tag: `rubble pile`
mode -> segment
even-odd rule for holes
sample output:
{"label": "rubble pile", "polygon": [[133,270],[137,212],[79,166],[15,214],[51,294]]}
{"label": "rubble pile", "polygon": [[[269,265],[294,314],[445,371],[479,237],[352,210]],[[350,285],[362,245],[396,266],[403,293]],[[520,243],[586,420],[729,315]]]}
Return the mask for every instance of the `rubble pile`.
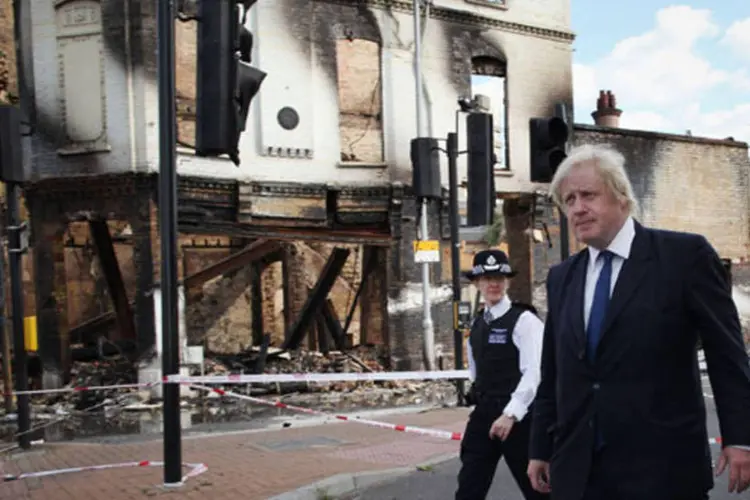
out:
{"label": "rubble pile", "polygon": [[[454,404],[456,400],[456,385],[450,381],[420,381],[396,380],[392,381],[342,381],[322,383],[299,382],[295,383],[272,383],[240,385],[228,385],[224,388],[239,393],[255,395],[280,396],[287,402],[328,410],[354,408],[427,404]],[[334,351],[324,354],[316,351],[302,350],[291,352],[269,349],[264,373],[273,374],[298,373],[356,373],[385,371],[387,357],[381,346],[359,346],[346,352]],[[257,354],[248,353],[242,356],[236,356],[207,359],[204,368],[207,375],[219,375],[231,373],[255,373],[252,369],[255,365]]]}
{"label": "rubble pile", "polygon": [[[47,439],[67,439],[106,434],[138,433],[150,418],[158,420],[161,408],[160,401],[150,401],[149,390],[121,389],[54,393],[31,396],[32,427],[45,427],[39,435]],[[225,385],[225,389],[258,397],[278,398],[288,403],[334,413],[367,408],[412,405],[453,405],[456,401],[456,388],[452,381],[362,381],[358,382],[237,384]],[[387,359],[381,348],[362,346],[346,352],[333,351],[327,354],[306,350],[287,352],[271,348],[268,353],[263,372],[269,374],[379,372],[385,371]],[[234,398],[221,398],[217,394],[197,391],[191,400],[183,400],[182,407],[191,414],[194,422],[235,422],[260,419],[277,414],[290,413],[285,410],[275,410],[250,404]],[[73,365],[69,387],[112,386],[137,383],[137,366],[122,356],[91,362],[77,362]],[[260,352],[256,350],[236,355],[207,356],[202,371],[203,375],[244,374],[255,373]],[[0,407],[0,441],[12,441],[16,428],[15,414],[3,415]]]}
{"label": "rubble pile", "polygon": [[[71,379],[69,387],[111,386],[137,383],[137,371],[131,361],[119,356],[111,359],[96,361],[87,363],[83,362],[74,362],[71,371]],[[38,396],[32,399],[44,404],[52,404],[65,401],[73,405],[75,410],[84,410],[94,405],[100,404],[107,399],[119,398],[127,393],[136,393],[138,389],[112,389],[110,390],[86,391],[78,393],[55,393]]]}

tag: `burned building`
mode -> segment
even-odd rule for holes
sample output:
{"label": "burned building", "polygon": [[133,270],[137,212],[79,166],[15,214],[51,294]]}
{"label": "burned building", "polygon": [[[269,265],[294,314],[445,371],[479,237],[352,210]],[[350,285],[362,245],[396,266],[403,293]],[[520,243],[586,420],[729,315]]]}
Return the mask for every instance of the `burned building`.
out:
{"label": "burned building", "polygon": [[[268,74],[252,105],[240,146],[241,163],[237,168],[228,158],[202,158],[192,152],[195,136],[196,20],[187,15],[176,21],[180,261],[178,267],[185,290],[189,342],[220,352],[246,350],[269,334],[273,345],[327,350],[335,342],[381,345],[392,368],[418,368],[422,360],[420,274],[411,249],[418,223],[411,183],[410,140],[416,136],[412,6],[411,1],[260,0],[250,9],[246,25],[254,36],[253,63]],[[26,103],[34,122],[29,145],[30,176],[24,192],[32,229],[27,288],[32,294],[46,386],[64,384],[70,364],[70,346],[100,336],[133,341],[143,353],[155,343],[153,291],[159,280],[156,176],[159,168],[155,1],[150,0],[34,0],[20,27]],[[429,136],[444,137],[456,127],[457,99],[485,91],[473,85],[477,75],[492,79],[497,90],[489,93],[497,120],[497,189],[502,198],[511,257],[521,272],[514,291],[519,299],[530,298],[532,270],[530,227],[533,186],[528,179],[528,118],[551,113],[555,104],[572,102],[569,1],[442,0],[425,2],[422,8],[423,101]],[[445,266],[434,265],[432,276],[436,344],[448,357],[452,351],[451,311]],[[446,201],[429,206],[430,237],[442,240],[447,261],[448,214]],[[195,8],[195,1],[177,2],[185,12]],[[460,149],[464,147],[463,124],[459,122]],[[447,183],[446,162],[442,158],[443,184]]]}

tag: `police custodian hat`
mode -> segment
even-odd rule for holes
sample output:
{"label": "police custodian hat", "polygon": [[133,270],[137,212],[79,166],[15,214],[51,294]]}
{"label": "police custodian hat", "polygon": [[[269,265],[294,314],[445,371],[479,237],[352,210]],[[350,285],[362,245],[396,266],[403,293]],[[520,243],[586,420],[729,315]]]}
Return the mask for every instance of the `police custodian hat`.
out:
{"label": "police custodian hat", "polygon": [[483,277],[501,276],[512,277],[518,274],[513,271],[510,265],[508,257],[503,251],[494,249],[483,250],[474,255],[472,270],[465,273],[465,276],[470,280],[474,280]]}

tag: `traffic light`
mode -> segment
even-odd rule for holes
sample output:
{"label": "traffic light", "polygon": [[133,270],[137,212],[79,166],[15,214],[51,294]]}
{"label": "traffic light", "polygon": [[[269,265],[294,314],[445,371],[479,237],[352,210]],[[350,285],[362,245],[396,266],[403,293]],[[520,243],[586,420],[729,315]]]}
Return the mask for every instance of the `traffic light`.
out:
{"label": "traffic light", "polygon": [[250,105],[267,74],[249,64],[253,41],[252,35],[240,21],[239,7],[235,0],[200,0],[197,45],[196,132],[195,146],[197,156],[213,156],[228,155],[237,166],[240,162],[238,145],[240,136],[244,130]]}
{"label": "traffic light", "polygon": [[22,147],[21,122],[21,112],[19,108],[9,105],[0,105],[0,181],[12,183],[23,183],[25,180]]}
{"label": "traffic light", "polygon": [[530,138],[530,177],[532,182],[550,182],[558,167],[567,156],[565,147],[569,134],[568,125],[563,118],[556,116],[548,118],[531,118],[529,126]]}
{"label": "traffic light", "polygon": [[440,169],[439,145],[437,139],[422,137],[412,139],[410,145],[410,156],[412,164],[412,186],[415,196],[420,199],[442,199],[442,191]]}
{"label": "traffic light", "polygon": [[472,226],[482,226],[492,224],[495,204],[494,168],[495,164],[493,118],[492,114],[475,112],[467,115],[467,191],[467,225]]}

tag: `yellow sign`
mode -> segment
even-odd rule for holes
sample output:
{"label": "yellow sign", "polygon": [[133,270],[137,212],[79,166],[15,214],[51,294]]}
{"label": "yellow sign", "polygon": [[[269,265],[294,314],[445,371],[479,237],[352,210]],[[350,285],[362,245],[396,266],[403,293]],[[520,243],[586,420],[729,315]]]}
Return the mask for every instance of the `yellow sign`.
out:
{"label": "yellow sign", "polygon": [[440,244],[438,240],[426,240],[422,241],[413,241],[414,248],[414,252],[432,252],[440,250]]}
{"label": "yellow sign", "polygon": [[440,263],[440,242],[437,240],[426,240],[424,241],[414,241],[414,254],[415,262],[420,263]]}
{"label": "yellow sign", "polygon": [[24,329],[25,345],[26,351],[31,352],[36,352],[38,349],[37,322],[37,316],[29,316],[24,318]]}

